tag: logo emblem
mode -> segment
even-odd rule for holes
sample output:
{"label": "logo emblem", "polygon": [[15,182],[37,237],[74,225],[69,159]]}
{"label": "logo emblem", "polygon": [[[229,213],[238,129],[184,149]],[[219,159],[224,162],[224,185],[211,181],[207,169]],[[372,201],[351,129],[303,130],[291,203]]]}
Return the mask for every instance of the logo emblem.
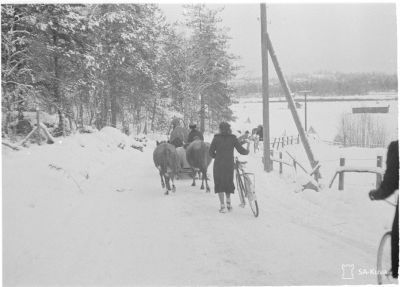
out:
{"label": "logo emblem", "polygon": [[354,264],[342,264],[342,279],[354,279]]}

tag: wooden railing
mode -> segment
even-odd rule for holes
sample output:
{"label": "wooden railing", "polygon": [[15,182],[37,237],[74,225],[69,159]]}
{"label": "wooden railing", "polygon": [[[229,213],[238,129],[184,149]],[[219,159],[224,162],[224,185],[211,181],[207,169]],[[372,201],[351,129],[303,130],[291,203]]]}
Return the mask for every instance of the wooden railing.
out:
{"label": "wooden railing", "polygon": [[360,173],[372,173],[376,174],[376,187],[377,189],[380,185],[382,181],[382,177],[384,173],[384,169],[382,167],[382,156],[377,156],[377,163],[376,167],[356,166],[350,166],[352,165],[346,166],[345,163],[345,158],[340,158],[339,163],[339,167],[337,168],[335,173],[329,184],[329,188],[331,188],[335,179],[336,179],[337,175],[339,175],[338,186],[338,190],[344,190],[344,177],[345,173],[355,172]]}

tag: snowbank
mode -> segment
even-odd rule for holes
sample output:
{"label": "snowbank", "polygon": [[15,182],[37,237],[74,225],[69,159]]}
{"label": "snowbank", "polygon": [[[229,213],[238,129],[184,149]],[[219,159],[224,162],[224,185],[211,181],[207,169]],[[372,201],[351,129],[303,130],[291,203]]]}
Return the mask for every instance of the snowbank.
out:
{"label": "snowbank", "polygon": [[143,143],[138,141],[133,138],[126,135],[122,133],[118,129],[110,127],[103,127],[105,128],[101,129],[99,133],[95,134],[97,136],[108,145],[113,145],[123,149],[126,147],[131,147],[136,149],[141,150],[143,149],[144,145]]}

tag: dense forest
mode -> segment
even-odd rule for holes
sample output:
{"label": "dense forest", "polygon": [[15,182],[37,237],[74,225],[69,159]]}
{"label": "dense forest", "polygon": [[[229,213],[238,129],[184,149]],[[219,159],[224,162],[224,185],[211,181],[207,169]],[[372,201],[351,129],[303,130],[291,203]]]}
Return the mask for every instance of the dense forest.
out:
{"label": "dense forest", "polygon": [[[364,95],[369,93],[382,92],[397,92],[397,75],[392,75],[381,73],[320,73],[322,74],[304,75],[293,75],[287,79],[292,92],[308,90],[312,91],[312,94],[320,96],[339,95]],[[236,93],[238,97],[254,96],[254,94],[260,94],[262,86],[261,79],[246,79],[248,80],[237,81],[235,84]],[[270,94],[272,97],[283,96],[283,91],[279,82],[275,77],[270,80]]]}
{"label": "dense forest", "polygon": [[183,23],[168,24],[159,6],[152,4],[101,4],[95,5],[61,4],[31,4],[27,5],[1,5],[2,27],[2,118],[3,136],[10,132],[10,127],[18,126],[26,114],[37,109],[50,114],[56,114],[59,121],[52,135],[63,134],[67,131],[92,126],[99,129],[107,125],[120,128],[127,133],[133,131],[166,130],[173,116],[180,116],[186,125],[191,122],[201,123],[201,129],[214,129],[219,121],[232,119],[232,112],[229,108],[234,90],[230,84],[237,68],[234,63],[235,57],[228,52],[229,35],[220,24],[219,13],[223,10],[212,10],[203,5],[184,5],[184,19]]}
{"label": "dense forest", "polygon": [[[235,74],[239,68],[236,64],[237,57],[229,52],[229,33],[221,24],[220,9],[210,9],[204,5],[185,5],[183,22],[168,24],[160,8],[154,4],[58,4],[40,4],[12,5],[1,5],[2,41],[1,51],[2,63],[2,126],[3,136],[18,132],[26,121],[26,116],[38,109],[59,119],[51,131],[55,136],[91,126],[100,129],[105,126],[117,127],[125,132],[167,131],[172,118],[179,117],[186,126],[191,122],[198,123],[202,130],[215,131],[219,121],[234,119],[230,107],[234,97],[250,96],[261,91],[261,79],[236,80]],[[397,91],[397,76],[375,73],[353,74],[325,73],[310,75],[297,75],[287,79],[292,91],[311,90],[314,95],[342,95],[365,94],[371,92]],[[283,95],[280,83],[273,77],[270,81],[270,96]]]}

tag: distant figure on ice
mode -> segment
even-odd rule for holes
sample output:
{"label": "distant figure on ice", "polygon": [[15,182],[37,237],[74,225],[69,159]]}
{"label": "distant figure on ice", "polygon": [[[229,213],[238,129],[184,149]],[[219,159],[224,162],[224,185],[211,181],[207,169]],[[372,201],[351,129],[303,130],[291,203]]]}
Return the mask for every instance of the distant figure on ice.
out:
{"label": "distant figure on ice", "polygon": [[261,125],[260,124],[257,128],[256,135],[258,135],[259,139],[259,141],[263,141],[263,126]]}
{"label": "distant figure on ice", "polygon": [[263,127],[264,126],[260,125],[259,126],[253,129],[252,132],[252,138],[254,141],[254,152],[255,154],[258,149],[259,151],[259,142],[262,141],[263,141]]}
{"label": "distant figure on ice", "polygon": [[209,153],[211,157],[215,159],[213,169],[214,183],[215,193],[218,194],[220,202],[220,212],[222,213],[226,212],[224,200],[224,194],[225,192],[228,211],[232,209],[231,204],[230,194],[233,193],[235,188],[233,180],[234,170],[234,148],[241,154],[246,155],[250,152],[243,148],[240,144],[236,136],[232,134],[230,126],[227,122],[222,122],[219,126],[220,133],[215,135],[211,143]]}
{"label": "distant figure on ice", "polygon": [[[388,149],[386,163],[386,169],[383,180],[380,186],[377,190],[372,190],[368,193],[371,200],[379,200],[384,199],[388,197],[394,193],[399,187],[399,166],[398,141],[394,141],[390,143]],[[398,278],[399,256],[399,223],[398,219],[399,215],[399,202],[397,197],[397,204],[394,218],[392,226],[391,245],[391,251],[392,273],[393,278]]]}
{"label": "distant figure on ice", "polygon": [[177,147],[181,147],[187,142],[188,136],[189,131],[185,128],[180,126],[180,121],[178,118],[174,118],[171,123],[172,127],[172,133],[171,131],[169,142],[175,146],[177,149]]}
{"label": "distant figure on ice", "polygon": [[204,138],[203,133],[198,130],[196,124],[191,124],[189,125],[190,131],[188,137],[187,145],[188,144],[189,144],[195,140],[198,139],[204,141]]}

